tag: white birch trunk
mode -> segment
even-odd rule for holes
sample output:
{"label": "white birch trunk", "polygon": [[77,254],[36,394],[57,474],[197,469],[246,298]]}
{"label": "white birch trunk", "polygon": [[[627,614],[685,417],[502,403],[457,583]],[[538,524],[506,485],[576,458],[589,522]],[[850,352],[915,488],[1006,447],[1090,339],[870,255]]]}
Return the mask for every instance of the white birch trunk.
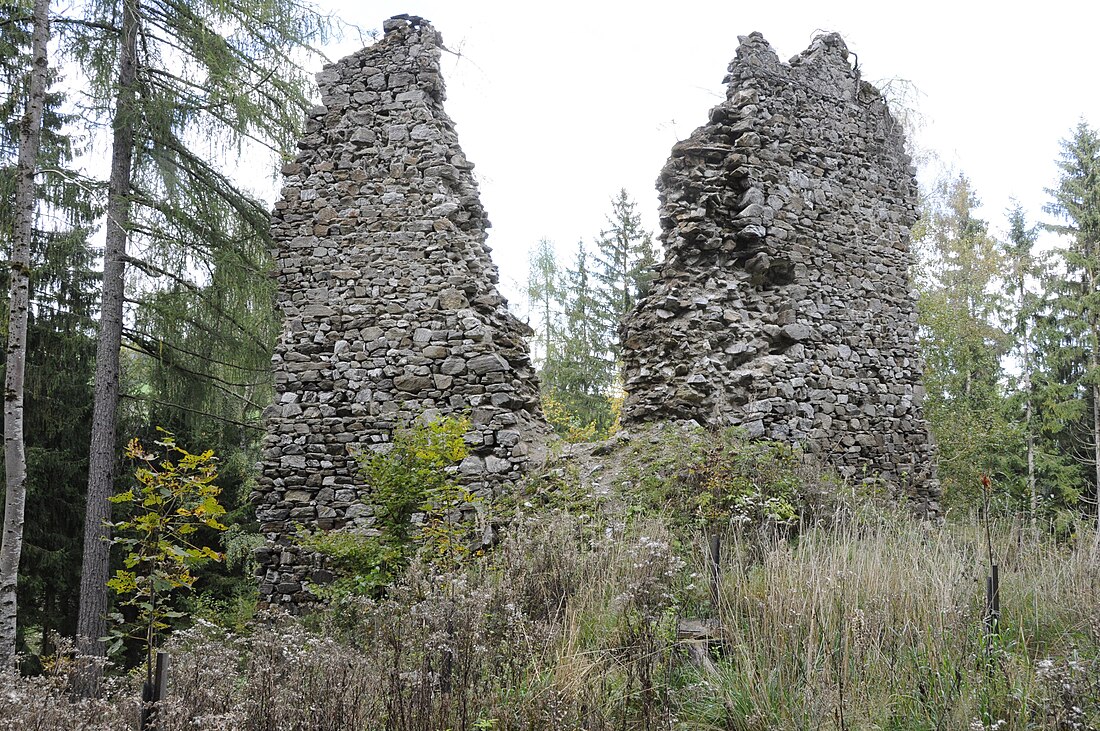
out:
{"label": "white birch trunk", "polygon": [[0,546],[0,670],[11,666],[14,661],[17,623],[17,587],[22,549],[26,491],[26,472],[23,413],[25,364],[29,299],[30,254],[36,206],[34,185],[40,142],[48,72],[49,0],[35,0],[33,13],[32,54],[27,105],[19,130],[20,139],[15,183],[14,222],[10,268],[9,322],[4,399],[5,504],[2,542]]}

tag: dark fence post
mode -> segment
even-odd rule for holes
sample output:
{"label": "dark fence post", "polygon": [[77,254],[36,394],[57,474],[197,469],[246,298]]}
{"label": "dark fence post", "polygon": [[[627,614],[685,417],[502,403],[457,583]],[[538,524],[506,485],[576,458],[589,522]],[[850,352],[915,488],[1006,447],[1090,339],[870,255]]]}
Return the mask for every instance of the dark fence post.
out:
{"label": "dark fence post", "polygon": [[987,578],[986,608],[985,617],[986,631],[987,637],[990,637],[998,631],[1000,612],[999,579],[999,566],[994,562],[991,566],[991,574]]}
{"label": "dark fence post", "polygon": [[156,655],[154,675],[154,680],[152,684],[148,682],[143,683],[142,702],[140,717],[140,731],[157,731],[158,725],[158,708],[157,704],[165,700],[167,696],[169,655],[163,651],[158,651]]}
{"label": "dark fence post", "polygon": [[717,532],[714,532],[709,539],[710,567],[711,589],[713,608],[716,617],[720,609],[719,602],[720,598],[719,589],[720,565],[721,535]]}

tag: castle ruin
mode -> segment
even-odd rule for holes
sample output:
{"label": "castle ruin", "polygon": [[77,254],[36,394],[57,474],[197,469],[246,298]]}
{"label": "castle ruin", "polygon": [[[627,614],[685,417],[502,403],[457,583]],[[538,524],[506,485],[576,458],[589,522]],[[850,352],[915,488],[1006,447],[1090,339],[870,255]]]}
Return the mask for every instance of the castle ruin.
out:
{"label": "castle ruin", "polygon": [[666,419],[691,419],[708,426],[740,425],[751,436],[796,443],[826,459],[849,479],[875,478],[903,488],[922,511],[938,512],[932,446],[922,411],[922,363],[917,349],[915,299],[909,282],[909,230],[917,219],[917,188],[901,129],[877,89],[863,81],[839,35],[823,35],[786,65],[758,32],[743,38],[729,69],[727,99],[710,111],[709,122],[676,146],[658,181],[665,260],[649,292],[622,324],[625,398],[622,421],[627,424]]}
{"label": "castle ruin", "polygon": [[[878,91],[861,79],[838,35],[820,36],[809,49],[785,65],[758,33],[744,37],[729,70],[727,100],[710,111],[710,121],[675,146],[659,180],[665,260],[649,292],[623,323],[625,424],[684,418],[712,427],[740,424],[750,435],[797,443],[824,458],[851,479],[880,478],[908,493],[922,512],[938,512],[932,449],[923,415],[915,304],[909,281],[909,229],[917,219],[915,180],[899,127]],[[507,310],[485,242],[488,224],[471,171],[443,105],[439,33],[419,17],[399,16],[386,21],[381,41],[326,68],[318,75],[323,104],[311,110],[297,160],[284,167],[285,186],[271,218],[283,327],[273,360],[277,398],[267,412],[262,476],[252,498],[268,545],[259,551],[262,599],[287,606],[312,601],[306,584],[329,578],[320,560],[294,544],[297,527],[370,529],[373,519],[368,490],[358,473],[357,455],[385,447],[395,429],[419,419],[451,414],[471,417],[470,456],[458,468],[460,480],[488,498],[516,485],[549,432],[539,409],[538,386],[525,338],[531,332]]]}
{"label": "castle ruin", "polygon": [[485,244],[488,222],[472,173],[443,104],[445,93],[439,67],[441,37],[425,20],[404,16],[386,21],[384,37],[376,44],[325,68],[318,76],[323,104],[310,111],[298,158],[284,168],[285,184],[271,220],[283,326],[273,359],[277,399],[267,412],[262,476],[252,499],[268,545],[259,551],[262,599],[284,605],[311,601],[305,583],[329,579],[318,558],[300,550],[292,541],[298,526],[323,529],[368,528],[374,520],[357,463],[358,454],[385,446],[394,430],[417,419],[448,415],[469,416],[473,429],[466,437],[471,453],[459,467],[460,479],[479,496],[491,496],[513,486],[547,431],[539,406],[537,381],[525,338],[531,331],[511,314],[496,288],[498,275]]}

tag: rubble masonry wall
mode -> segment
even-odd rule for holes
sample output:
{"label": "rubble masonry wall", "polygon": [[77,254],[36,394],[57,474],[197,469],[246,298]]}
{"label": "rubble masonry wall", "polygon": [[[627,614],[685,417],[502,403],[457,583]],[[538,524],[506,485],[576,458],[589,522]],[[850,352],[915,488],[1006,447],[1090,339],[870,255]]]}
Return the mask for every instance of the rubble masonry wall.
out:
{"label": "rubble masonry wall", "polygon": [[743,38],[729,70],[726,101],[711,109],[709,122],[675,146],[659,180],[661,229],[667,256],[651,289],[624,322],[624,423],[691,418],[706,426],[742,425],[750,435],[797,443],[824,457],[850,479],[876,476],[912,495],[919,509],[938,512],[932,445],[922,411],[922,364],[917,349],[915,299],[909,282],[909,230],[918,218],[916,183],[900,127],[877,89],[862,80],[838,34],[821,35],[808,49],[785,65],[758,32]]}
{"label": "rubble masonry wall", "polygon": [[524,337],[531,331],[510,313],[496,288],[498,276],[485,243],[488,224],[471,171],[443,105],[445,94],[439,66],[441,39],[430,24],[417,18],[399,17],[387,21],[381,41],[326,68],[318,76],[323,104],[311,110],[297,160],[284,167],[285,184],[271,220],[279,285],[278,305],[284,322],[273,360],[277,397],[267,412],[262,477],[252,499],[268,545],[259,551],[262,599],[287,606],[312,600],[304,583],[330,579],[318,558],[298,549],[293,540],[297,527],[370,529],[373,520],[368,491],[357,471],[356,454],[385,446],[394,430],[416,419],[445,415],[468,415],[473,428],[466,438],[472,453],[459,467],[461,481],[482,496],[496,494],[514,485],[547,430],[539,408],[538,385]]}

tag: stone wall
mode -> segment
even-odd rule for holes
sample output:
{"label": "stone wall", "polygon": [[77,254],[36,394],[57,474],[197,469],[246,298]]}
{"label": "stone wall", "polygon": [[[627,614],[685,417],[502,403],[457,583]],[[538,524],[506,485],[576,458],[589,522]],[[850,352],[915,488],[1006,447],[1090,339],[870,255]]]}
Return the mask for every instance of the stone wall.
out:
{"label": "stone wall", "polygon": [[452,414],[469,416],[474,430],[466,436],[472,453],[460,466],[461,479],[484,497],[513,486],[547,431],[538,404],[538,387],[525,339],[530,330],[512,316],[496,289],[497,273],[485,242],[488,223],[472,173],[443,105],[445,94],[439,67],[441,36],[423,19],[399,16],[386,22],[384,39],[326,68],[318,76],[323,104],[311,110],[297,160],[284,168],[285,186],[271,218],[283,327],[273,360],[277,398],[268,411],[262,477],[252,499],[269,545],[258,553],[262,568],[260,590],[264,601],[290,605],[311,600],[302,583],[329,579],[318,560],[293,546],[295,527],[370,529],[369,489],[357,474],[355,454],[384,446],[394,429],[418,418]]}
{"label": "stone wall", "polygon": [[711,110],[709,122],[676,146],[659,179],[661,228],[667,257],[651,290],[624,323],[625,423],[683,417],[708,425],[741,424],[750,434],[797,443],[828,458],[846,476],[858,479],[873,473],[914,496],[919,509],[938,512],[931,443],[922,413],[922,365],[917,352],[915,300],[909,283],[909,230],[917,218],[917,189],[901,131],[877,90],[861,80],[839,35],[824,35],[786,65],[757,32],[743,38],[729,69],[727,100]]}

